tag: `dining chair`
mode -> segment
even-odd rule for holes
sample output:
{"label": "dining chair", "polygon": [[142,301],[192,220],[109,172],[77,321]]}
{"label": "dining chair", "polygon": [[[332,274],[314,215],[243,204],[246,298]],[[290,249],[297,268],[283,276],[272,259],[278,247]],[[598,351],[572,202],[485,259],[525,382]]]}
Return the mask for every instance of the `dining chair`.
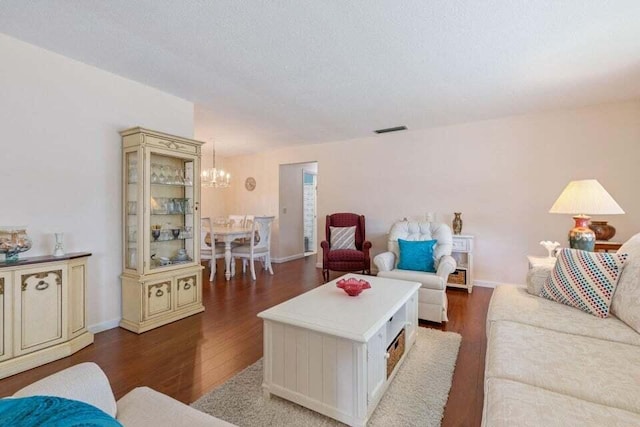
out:
{"label": "dining chair", "polygon": [[[250,262],[250,269],[252,280],[256,281],[255,266],[255,259],[264,260],[264,269],[269,271],[270,274],[274,274],[271,264],[270,243],[272,224],[275,218],[274,216],[254,216],[251,235],[248,243],[232,248],[231,252],[234,265],[237,258],[243,259],[243,267],[245,261]],[[246,270],[243,268],[243,272]]]}
{"label": "dining chair", "polygon": [[[208,216],[201,218],[201,248],[200,250],[201,260],[209,260],[210,274],[209,282],[212,282],[216,272],[216,263],[217,259],[224,259],[224,246],[216,245],[212,231],[211,220]],[[208,236],[209,243],[207,243],[207,238]]]}

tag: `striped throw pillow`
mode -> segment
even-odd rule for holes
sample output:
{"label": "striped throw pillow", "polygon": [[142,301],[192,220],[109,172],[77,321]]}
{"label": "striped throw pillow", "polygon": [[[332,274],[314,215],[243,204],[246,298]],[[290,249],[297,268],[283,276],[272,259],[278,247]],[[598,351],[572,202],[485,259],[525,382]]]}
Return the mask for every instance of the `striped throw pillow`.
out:
{"label": "striped throw pillow", "polygon": [[356,226],[346,227],[336,227],[330,226],[331,238],[331,250],[347,249],[356,250],[355,241],[355,236]]}
{"label": "striped throw pillow", "polygon": [[558,255],[556,264],[551,274],[546,280],[540,295],[545,298],[567,305],[578,308],[597,317],[604,318],[608,316],[613,294],[628,254],[590,252],[564,248]]}

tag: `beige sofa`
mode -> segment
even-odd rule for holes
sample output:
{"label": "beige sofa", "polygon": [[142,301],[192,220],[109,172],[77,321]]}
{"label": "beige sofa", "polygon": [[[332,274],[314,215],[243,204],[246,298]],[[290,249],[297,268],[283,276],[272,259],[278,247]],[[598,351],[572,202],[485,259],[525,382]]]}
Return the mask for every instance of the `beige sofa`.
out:
{"label": "beige sofa", "polygon": [[[528,293],[526,287],[500,286],[494,290],[488,311],[487,322],[488,339],[485,372],[485,395],[483,417],[483,426],[640,426],[640,333],[613,315],[601,319],[581,311]],[[616,291],[620,292],[623,279],[625,292],[635,287],[633,298],[637,297],[640,284],[640,234],[620,250],[631,254]],[[633,258],[634,265],[628,266]]]}
{"label": "beige sofa", "polygon": [[81,363],[49,376],[26,387],[15,393],[13,397],[23,397],[39,395],[56,396],[81,401],[92,405],[114,417],[126,427],[232,427],[233,425],[194,409],[168,396],[146,387],[140,387],[133,390],[116,402],[111,388],[105,373],[94,363]]}

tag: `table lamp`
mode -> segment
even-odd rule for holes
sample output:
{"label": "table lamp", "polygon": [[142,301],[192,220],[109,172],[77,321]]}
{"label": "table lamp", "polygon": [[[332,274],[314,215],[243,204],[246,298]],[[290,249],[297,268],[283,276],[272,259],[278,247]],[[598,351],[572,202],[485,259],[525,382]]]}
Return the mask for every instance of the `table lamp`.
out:
{"label": "table lamp", "polygon": [[622,209],[596,179],[589,179],[587,180],[581,180],[571,181],[562,192],[551,208],[549,212],[559,214],[572,214],[575,221],[575,227],[569,231],[569,240],[571,248],[589,251],[594,251],[596,237],[594,232],[588,227],[590,218],[587,214],[598,215],[625,214]]}

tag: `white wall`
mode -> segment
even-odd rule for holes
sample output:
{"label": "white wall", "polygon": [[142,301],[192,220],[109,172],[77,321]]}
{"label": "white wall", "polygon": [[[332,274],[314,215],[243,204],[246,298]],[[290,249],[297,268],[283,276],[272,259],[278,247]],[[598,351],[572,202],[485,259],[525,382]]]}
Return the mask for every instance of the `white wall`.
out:
{"label": "white wall", "polygon": [[120,286],[119,276],[122,271],[121,215],[121,144],[118,131],[137,125],[186,137],[193,137],[193,104],[162,92],[0,34],[0,130],[0,193],[3,201],[0,216],[0,225],[27,225],[35,246],[22,256],[51,254],[54,246],[53,231],[65,231],[66,252],[89,251],[93,253],[89,263],[88,314],[89,325],[100,328],[115,326],[121,315]]}
{"label": "white wall", "polygon": [[[624,240],[640,230],[640,199],[637,195],[637,185],[640,181],[640,102],[628,102],[581,109],[512,117],[418,131],[411,131],[332,143],[285,148],[253,155],[228,158],[225,163],[239,183],[225,193],[224,208],[238,212],[278,212],[278,169],[280,164],[318,161],[318,230],[324,230],[324,215],[338,211],[356,212],[366,215],[368,239],[372,241],[374,254],[386,249],[386,233],[393,222],[406,216],[423,218],[427,211],[436,212],[439,219],[450,224],[454,210],[463,212],[463,233],[476,235],[476,280],[515,283],[524,283],[527,254],[547,254],[537,243],[549,239],[564,242],[573,222],[569,216],[548,214],[548,210],[570,179],[597,178],[626,211],[626,215],[607,217],[618,230],[615,240]],[[255,192],[247,192],[241,184],[247,176],[254,176],[258,184]]]}

